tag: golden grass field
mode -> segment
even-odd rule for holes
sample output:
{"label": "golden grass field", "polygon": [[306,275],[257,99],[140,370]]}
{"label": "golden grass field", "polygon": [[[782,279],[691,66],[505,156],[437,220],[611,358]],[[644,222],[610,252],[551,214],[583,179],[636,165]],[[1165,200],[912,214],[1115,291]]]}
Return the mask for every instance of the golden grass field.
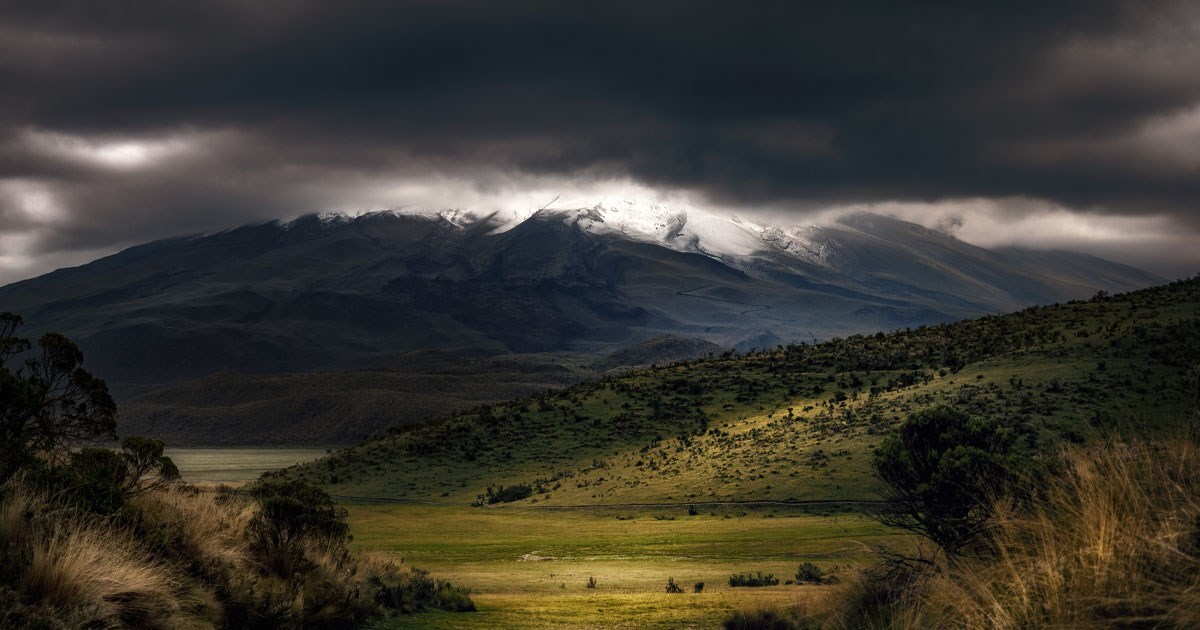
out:
{"label": "golden grass field", "polygon": [[[395,554],[438,577],[471,587],[478,613],[423,613],[379,623],[380,628],[715,628],[736,609],[766,605],[794,606],[821,598],[830,586],[786,585],[801,562],[811,561],[832,573],[845,573],[874,560],[872,546],[882,543],[903,544],[903,539],[855,511],[816,514],[789,507],[700,506],[700,514],[688,517],[685,505],[667,508],[614,508],[559,510],[530,507],[471,508],[445,505],[347,505],[355,549]],[[727,580],[732,573],[772,573],[782,581],[775,587],[731,588]],[[686,590],[681,595],[664,592],[670,577]],[[695,582],[705,582],[703,593],[693,593]],[[586,588],[589,576],[596,578],[596,589]]]}

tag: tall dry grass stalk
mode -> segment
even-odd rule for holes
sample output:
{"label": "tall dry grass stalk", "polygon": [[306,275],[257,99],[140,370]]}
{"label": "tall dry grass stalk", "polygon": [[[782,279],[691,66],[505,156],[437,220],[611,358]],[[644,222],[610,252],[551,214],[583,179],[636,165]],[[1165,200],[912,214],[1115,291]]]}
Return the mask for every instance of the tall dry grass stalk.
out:
{"label": "tall dry grass stalk", "polygon": [[176,580],[168,568],[144,556],[111,532],[101,532],[84,520],[70,519],[55,526],[33,546],[29,565],[21,582],[22,591],[36,601],[63,609],[81,611],[100,623],[138,623],[149,626],[168,627],[166,623],[179,611],[176,596]]}
{"label": "tall dry grass stalk", "polygon": [[133,627],[162,628],[203,627],[207,624],[201,611],[209,604],[201,593],[195,593],[175,570],[147,553],[129,531],[113,527],[100,519],[57,507],[44,496],[19,484],[8,484],[0,502],[0,544],[11,553],[20,553],[25,561],[16,587],[27,600],[60,611],[61,618],[71,624],[89,627]]}
{"label": "tall dry grass stalk", "polygon": [[207,566],[238,566],[247,562],[248,546],[244,534],[247,525],[257,512],[257,505],[251,502],[223,502],[216,492],[201,492],[189,486],[179,485],[134,497],[129,501],[147,521],[174,534],[173,544],[179,552]]}
{"label": "tall dry grass stalk", "polygon": [[1191,435],[1173,440],[1074,447],[1062,452],[1062,473],[1039,488],[1035,501],[1019,510],[1009,502],[999,501],[982,547],[989,551],[948,564],[944,557],[926,556],[937,569],[873,571],[847,578],[807,615],[774,627],[915,629],[920,628],[994,629],[1147,627],[1162,628],[1200,628],[1200,440]]}
{"label": "tall dry grass stalk", "polygon": [[[359,562],[346,548],[344,537],[311,532],[287,540],[280,548],[264,548],[255,542],[256,528],[251,525],[264,516],[259,503],[228,492],[205,492],[180,484],[128,497],[118,513],[103,515],[40,491],[18,479],[0,486],[0,627],[10,618],[36,618],[73,627],[201,628],[224,627],[352,627],[375,615],[434,607],[450,610],[474,610],[467,591],[430,578],[426,573],[381,557]],[[286,571],[274,571],[276,556],[289,559]]]}
{"label": "tall dry grass stalk", "polygon": [[1065,474],[1052,481],[1034,507],[1022,514],[1001,503],[989,540],[995,552],[990,558],[962,561],[932,578],[918,607],[926,625],[966,628],[1090,627],[1133,626],[1187,628],[1200,628],[1200,449],[1192,438],[1173,441],[1074,448],[1064,453]]}

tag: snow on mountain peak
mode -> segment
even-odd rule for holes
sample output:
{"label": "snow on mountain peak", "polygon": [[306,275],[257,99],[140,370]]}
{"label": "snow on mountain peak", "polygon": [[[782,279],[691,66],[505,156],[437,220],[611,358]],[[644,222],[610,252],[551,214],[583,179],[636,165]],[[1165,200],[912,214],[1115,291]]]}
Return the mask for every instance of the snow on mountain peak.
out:
{"label": "snow on mountain peak", "polygon": [[[464,208],[454,208],[437,211],[421,208],[405,207],[381,211],[402,216],[417,216],[444,221],[455,228],[464,229],[482,224],[491,228],[488,233],[494,235],[509,231],[534,218],[559,222],[596,235],[618,235],[631,240],[664,246],[677,251],[696,253],[729,261],[754,258],[772,252],[828,267],[832,255],[819,227],[778,227],[765,225],[734,215],[727,215],[680,204],[618,198],[566,199],[556,198],[539,208],[487,210]],[[322,213],[321,222],[348,220],[345,215]]]}

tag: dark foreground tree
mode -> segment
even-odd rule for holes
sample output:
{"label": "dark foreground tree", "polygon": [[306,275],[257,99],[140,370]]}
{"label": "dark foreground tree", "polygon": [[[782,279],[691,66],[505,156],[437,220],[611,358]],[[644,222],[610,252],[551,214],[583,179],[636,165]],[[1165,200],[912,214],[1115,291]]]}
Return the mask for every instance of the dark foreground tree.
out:
{"label": "dark foreground tree", "polygon": [[887,503],[878,515],[880,522],[919,534],[934,542],[951,558],[974,540],[990,516],[992,502],[997,496],[1011,492],[1021,463],[1030,462],[1016,453],[1017,433],[993,421],[970,417],[950,407],[939,406],[912,414],[899,428],[897,433],[885,439],[875,454],[873,462],[876,473],[885,483],[884,497]]}
{"label": "dark foreground tree", "polygon": [[[105,383],[81,367],[83,355],[76,345],[60,333],[47,333],[38,340],[38,351],[33,351],[29,341],[14,335],[22,320],[18,315],[0,311],[0,481],[6,479],[41,455],[47,455],[57,461],[65,461],[70,446],[100,438],[114,438],[116,407]],[[17,366],[13,366],[23,355],[28,356]]]}

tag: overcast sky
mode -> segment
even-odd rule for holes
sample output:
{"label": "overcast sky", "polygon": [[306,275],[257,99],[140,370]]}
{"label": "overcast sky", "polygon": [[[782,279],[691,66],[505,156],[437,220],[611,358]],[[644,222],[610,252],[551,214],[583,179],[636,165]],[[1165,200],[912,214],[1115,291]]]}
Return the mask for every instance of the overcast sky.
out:
{"label": "overcast sky", "polygon": [[807,223],[859,208],[883,212],[936,227],[978,244],[1070,248],[1138,264],[1171,278],[1200,273],[1200,3],[1194,2],[757,2],[313,2],[289,1],[0,2],[0,284],[86,261],[142,241],[331,209],[357,211],[408,205],[435,207],[518,205],[588,195],[658,197],[791,223]]}

